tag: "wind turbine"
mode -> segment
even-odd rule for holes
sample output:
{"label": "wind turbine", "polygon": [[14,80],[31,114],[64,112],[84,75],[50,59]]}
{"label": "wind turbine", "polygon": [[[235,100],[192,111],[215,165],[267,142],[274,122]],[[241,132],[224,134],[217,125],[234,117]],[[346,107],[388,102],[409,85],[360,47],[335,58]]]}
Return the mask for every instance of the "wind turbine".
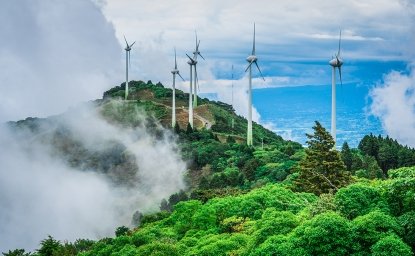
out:
{"label": "wind turbine", "polygon": [[201,54],[199,50],[200,40],[198,41],[197,37],[197,33],[195,32],[196,37],[196,41],[195,50],[193,53],[194,67],[195,72],[194,83],[194,93],[193,106],[196,107],[197,107],[197,98],[198,84],[197,67],[197,57],[199,56],[204,60],[205,60],[203,56]]}
{"label": "wind turbine", "polygon": [[248,146],[252,146],[253,142],[252,127],[252,64],[255,64],[263,80],[265,81],[265,78],[264,78],[260,69],[257,62],[258,58],[255,54],[255,24],[254,22],[254,27],[253,46],[252,53],[246,59],[249,64],[245,71],[246,73],[249,69],[249,80],[248,101],[248,117],[247,138],[247,144]]}
{"label": "wind turbine", "polygon": [[175,64],[174,68],[171,72],[173,75],[173,87],[172,104],[172,127],[175,127],[176,123],[176,112],[175,95],[175,83],[176,75],[177,75],[184,81],[183,77],[180,74],[178,69],[177,68],[176,50],[175,48]]}
{"label": "wind turbine", "polygon": [[[232,82],[231,86],[232,90],[231,99],[231,105],[233,109],[234,99],[234,67],[232,64]],[[232,119],[231,126],[233,130],[234,128],[234,118],[232,115]]]}
{"label": "wind turbine", "polygon": [[125,47],[126,55],[126,76],[125,93],[125,100],[127,100],[128,94],[128,82],[129,84],[128,75],[128,69],[130,65],[130,52],[132,47],[135,43],[134,41],[130,46],[128,43],[125,37],[124,35],[124,37],[126,44],[126,49]]}
{"label": "wind turbine", "polygon": [[[189,59],[188,63],[190,67],[190,77],[189,81],[190,83],[189,100],[189,123],[192,128],[193,128],[193,107],[192,98],[193,94],[192,81],[192,76],[193,66],[196,65],[197,62],[198,61],[193,58],[191,58],[187,53],[186,55]],[[196,80],[195,78],[195,82],[196,84]]]}
{"label": "wind turbine", "polygon": [[332,106],[331,127],[331,134],[334,140],[334,141],[336,145],[336,68],[338,68],[339,72],[339,76],[341,84],[342,84],[342,79],[341,66],[343,65],[343,61],[340,57],[341,35],[341,29],[340,32],[338,50],[337,54],[335,54],[335,56],[329,63],[332,67]]}

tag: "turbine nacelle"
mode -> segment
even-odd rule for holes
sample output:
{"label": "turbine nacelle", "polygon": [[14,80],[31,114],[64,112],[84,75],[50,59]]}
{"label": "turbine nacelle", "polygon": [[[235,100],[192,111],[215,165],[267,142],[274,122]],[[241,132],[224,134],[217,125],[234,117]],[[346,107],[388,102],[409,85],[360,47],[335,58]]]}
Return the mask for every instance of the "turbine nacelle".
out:
{"label": "turbine nacelle", "polygon": [[179,72],[179,70],[177,69],[175,69],[170,72],[173,74],[178,74]]}
{"label": "turbine nacelle", "polygon": [[193,58],[191,58],[187,53],[186,56],[190,59],[186,62],[190,65],[196,65],[197,64],[197,60]]}
{"label": "turbine nacelle", "polygon": [[128,52],[133,48],[131,47],[135,44],[135,40],[130,46],[128,43],[125,37],[124,35],[124,37],[126,45],[125,51],[126,50]]}
{"label": "turbine nacelle", "polygon": [[329,63],[331,66],[336,68],[336,67],[338,68],[342,66],[343,64],[343,63],[342,59],[335,57],[337,58],[333,58],[330,62],[329,60]]}
{"label": "turbine nacelle", "polygon": [[254,55],[251,55],[247,57],[246,60],[246,61],[250,63],[255,62],[259,59]]}

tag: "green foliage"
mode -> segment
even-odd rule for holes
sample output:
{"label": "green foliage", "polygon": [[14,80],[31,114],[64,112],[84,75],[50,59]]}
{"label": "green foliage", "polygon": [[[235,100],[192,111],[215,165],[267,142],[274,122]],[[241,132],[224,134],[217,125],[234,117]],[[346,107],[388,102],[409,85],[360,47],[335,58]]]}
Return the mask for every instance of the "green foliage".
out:
{"label": "green foliage", "polygon": [[238,250],[246,244],[248,240],[248,236],[243,234],[229,234],[225,233],[223,234],[213,235],[207,236],[189,251],[186,255],[208,256],[215,255],[239,255]]}
{"label": "green foliage", "polygon": [[369,250],[371,246],[375,244],[378,240],[387,235],[394,234],[400,235],[402,233],[402,229],[399,225],[395,218],[382,212],[378,211],[374,211],[365,215],[356,217],[353,221],[353,233],[355,237],[356,244],[355,245],[357,250],[361,252],[366,251],[369,255]]}
{"label": "green foliage", "polygon": [[287,237],[282,235],[270,236],[264,243],[262,243],[258,248],[254,248],[253,252],[248,255],[255,256],[266,256],[270,255],[289,256],[302,256],[307,255],[307,252],[302,248],[295,247],[291,240]]}
{"label": "green foliage", "polygon": [[5,256],[30,256],[31,254],[32,253],[28,253],[23,249],[16,249],[12,251],[10,250],[7,252],[3,252],[2,255]]}
{"label": "green foliage", "polygon": [[127,235],[129,231],[129,228],[125,226],[121,226],[117,228],[116,227],[115,233],[116,237]]}
{"label": "green foliage", "polygon": [[376,159],[378,164],[386,176],[389,169],[415,165],[415,149],[400,145],[397,141],[392,139],[389,137],[384,138],[381,136],[377,137],[371,134],[364,137],[359,144],[359,148],[363,153],[367,155],[372,156]]}
{"label": "green foliage", "polygon": [[360,184],[353,184],[347,187],[342,188],[336,193],[335,197],[335,201],[337,208],[342,215],[350,219],[353,219],[358,216],[364,215],[374,210],[379,209],[388,212],[388,208],[386,202],[382,197],[380,191],[376,188],[371,186]]}
{"label": "green foliage", "polygon": [[398,237],[395,235],[391,235],[380,239],[378,242],[371,247],[372,255],[373,256],[409,256],[413,255],[413,254],[410,247],[406,244]]}
{"label": "green foliage", "polygon": [[264,242],[268,237],[281,234],[287,234],[293,230],[293,229],[299,225],[299,221],[295,215],[291,212],[287,211],[279,211],[274,208],[267,208],[263,213],[261,218],[255,224],[256,231],[254,233],[255,240],[255,244],[260,244]]}
{"label": "green foliage", "polygon": [[350,224],[347,220],[336,213],[331,212],[321,214],[306,222],[302,225],[295,229],[290,239],[295,248],[299,247],[304,249],[306,255],[331,255],[335,256],[346,255],[350,255],[352,250],[353,241]]}
{"label": "green foliage", "polygon": [[37,251],[37,255],[42,256],[53,256],[57,255],[58,251],[62,248],[62,244],[57,240],[56,240],[51,236],[49,234],[47,239],[42,240],[40,244],[41,246]]}
{"label": "green foliage", "polygon": [[318,195],[324,193],[334,192],[350,183],[351,181],[350,173],[345,170],[345,166],[338,151],[334,149],[334,141],[330,134],[322,127],[320,123],[316,121],[316,125],[313,127],[314,131],[314,134],[307,134],[308,139],[307,143],[309,147],[305,150],[306,154],[305,158],[301,162],[300,175],[297,181],[297,186],[301,189],[308,192],[312,192]]}
{"label": "green foliage", "polygon": [[157,242],[154,242],[141,246],[137,249],[137,256],[161,256],[165,255],[174,256],[179,256],[178,250],[177,250],[176,246],[173,245],[168,243]]}
{"label": "green foliage", "polygon": [[347,142],[344,142],[342,146],[341,153],[341,157],[346,167],[346,170],[350,172],[352,171],[353,157],[352,153],[349,146]]}
{"label": "green foliage", "polygon": [[398,224],[403,228],[404,232],[402,237],[404,242],[411,246],[413,250],[414,248],[415,250],[415,211],[410,211],[402,215],[397,218]]}
{"label": "green foliage", "polygon": [[[356,169],[355,174],[357,177],[369,179],[382,178],[384,177],[384,175],[378,164],[376,160],[373,156],[365,155],[356,157],[359,160],[354,160],[353,168],[355,171]],[[356,165],[356,161],[360,161],[359,165]]]}
{"label": "green foliage", "polygon": [[[399,169],[394,172],[394,174],[397,178],[389,180],[384,184],[386,191],[385,196],[391,210],[391,213],[397,216],[410,211],[415,211],[415,177],[410,177],[412,176],[411,172],[407,169]],[[408,175],[409,173],[409,177],[404,175]]]}
{"label": "green foliage", "polygon": [[394,179],[397,178],[415,178],[415,167],[403,167],[398,169],[390,170],[388,173],[390,178]]}

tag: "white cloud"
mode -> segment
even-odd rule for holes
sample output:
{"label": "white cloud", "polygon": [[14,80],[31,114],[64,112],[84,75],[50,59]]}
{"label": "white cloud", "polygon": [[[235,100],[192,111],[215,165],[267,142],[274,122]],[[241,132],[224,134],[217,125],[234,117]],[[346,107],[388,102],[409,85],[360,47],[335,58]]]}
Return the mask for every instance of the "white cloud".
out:
{"label": "white cloud", "polygon": [[0,87],[2,92],[0,102],[0,122],[20,119],[30,116],[45,116],[62,112],[71,106],[83,101],[101,97],[104,90],[114,85],[115,80],[122,81],[122,50],[115,36],[115,31],[112,25],[106,19],[99,8],[90,1],[77,0],[71,1],[36,0],[25,0],[21,1],[1,1],[0,8]]}
{"label": "white cloud", "polygon": [[409,74],[404,74],[394,71],[387,75],[386,75],[383,83],[373,89],[370,94],[372,101],[370,108],[370,112],[381,119],[383,127],[389,136],[396,139],[400,142],[415,147],[415,140],[414,136],[415,132],[415,71],[412,69]]}

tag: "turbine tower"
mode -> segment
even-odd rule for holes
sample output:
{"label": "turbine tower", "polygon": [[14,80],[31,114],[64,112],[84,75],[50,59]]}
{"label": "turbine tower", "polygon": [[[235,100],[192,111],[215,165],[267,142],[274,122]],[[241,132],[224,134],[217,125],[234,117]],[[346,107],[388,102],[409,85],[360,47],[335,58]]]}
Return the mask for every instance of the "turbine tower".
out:
{"label": "turbine tower", "polygon": [[[186,55],[189,59],[188,63],[190,67],[190,77],[189,81],[190,83],[189,100],[189,123],[192,128],[193,128],[193,107],[192,98],[193,94],[192,81],[192,76],[193,66],[196,65],[197,61],[189,56],[187,53]],[[195,82],[196,84],[196,80],[195,78]]]}
{"label": "turbine tower", "polygon": [[340,81],[342,84],[342,79],[341,66],[343,65],[343,61],[340,57],[341,35],[341,30],[340,32],[338,50],[337,54],[335,54],[335,56],[329,63],[332,67],[332,106],[331,127],[331,134],[334,140],[334,148],[336,145],[336,68],[338,68]]}
{"label": "turbine tower", "polygon": [[195,74],[194,81],[194,93],[193,106],[196,107],[197,107],[197,98],[198,84],[197,67],[197,57],[199,56],[204,60],[205,60],[203,56],[201,54],[199,50],[200,40],[198,41],[197,37],[197,33],[195,32],[196,37],[196,41],[195,50],[193,53],[194,67]]}
{"label": "turbine tower", "polygon": [[[231,87],[232,91],[231,94],[232,92],[231,97],[231,105],[233,109],[234,105],[233,107],[234,101],[234,67],[232,64],[232,82]],[[233,130],[234,128],[234,118],[232,115],[232,119],[231,126]]]}
{"label": "turbine tower", "polygon": [[132,47],[135,43],[134,41],[130,46],[128,43],[125,37],[124,35],[124,37],[126,44],[126,49],[125,47],[126,55],[126,76],[125,93],[125,100],[127,100],[128,94],[128,82],[129,84],[128,75],[128,71],[130,64],[130,52]]}
{"label": "turbine tower", "polygon": [[255,64],[263,80],[265,81],[265,80],[259,67],[257,62],[258,58],[255,54],[255,22],[254,24],[254,29],[253,44],[252,53],[246,59],[249,64],[245,71],[246,73],[249,69],[249,79],[248,100],[248,117],[247,138],[247,144],[248,146],[252,146],[253,142],[252,125],[252,64]]}
{"label": "turbine tower", "polygon": [[180,74],[178,69],[177,68],[177,63],[176,52],[176,48],[175,51],[175,64],[174,68],[171,72],[173,75],[173,86],[172,103],[172,127],[174,128],[176,124],[176,112],[175,95],[175,83],[176,75],[177,75],[184,81],[183,77]]}

